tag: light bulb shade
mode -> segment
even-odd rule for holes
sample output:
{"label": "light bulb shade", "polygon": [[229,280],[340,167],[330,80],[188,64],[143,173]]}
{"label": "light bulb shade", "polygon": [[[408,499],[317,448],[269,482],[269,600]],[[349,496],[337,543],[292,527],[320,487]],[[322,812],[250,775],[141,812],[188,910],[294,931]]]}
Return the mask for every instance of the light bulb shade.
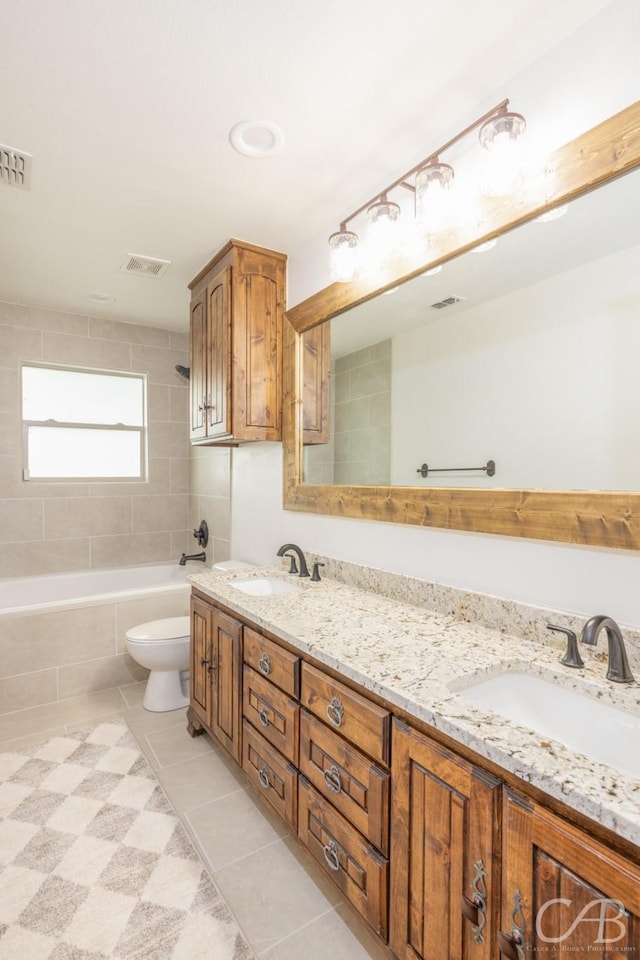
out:
{"label": "light bulb shade", "polygon": [[488,196],[503,196],[515,192],[523,182],[521,150],[520,139],[526,128],[526,122],[520,114],[506,112],[495,116],[482,125],[479,134],[480,142],[486,151],[481,168],[481,191]]}
{"label": "light bulb shade", "polygon": [[526,120],[521,114],[510,112],[504,112],[486,121],[481,127],[479,133],[479,139],[482,146],[488,150],[492,150],[501,144],[510,141],[515,142],[522,136],[526,129]]}
{"label": "light bulb shade", "polygon": [[344,229],[330,235],[328,242],[330,249],[330,274],[332,282],[350,282],[353,278],[357,264],[358,234]]}
{"label": "light bulb shade", "polygon": [[445,228],[449,215],[449,206],[446,195],[454,178],[454,169],[449,165],[436,161],[427,164],[418,170],[415,179],[415,191],[416,219],[420,225],[426,226],[430,231],[437,232]]}
{"label": "light bulb shade", "polygon": [[368,208],[368,214],[371,225],[376,226],[384,226],[395,223],[400,218],[401,210],[399,205],[383,197]]}

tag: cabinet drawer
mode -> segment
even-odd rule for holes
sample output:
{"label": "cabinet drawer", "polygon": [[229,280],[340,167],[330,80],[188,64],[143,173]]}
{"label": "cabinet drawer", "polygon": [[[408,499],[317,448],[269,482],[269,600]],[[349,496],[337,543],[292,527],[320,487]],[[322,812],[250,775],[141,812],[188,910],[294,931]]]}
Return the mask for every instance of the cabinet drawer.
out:
{"label": "cabinet drawer", "polygon": [[374,704],[341,683],[328,677],[318,669],[303,663],[301,674],[301,699],[303,706],[326,723],[333,727],[372,757],[388,766],[390,754],[390,712]]}
{"label": "cabinet drawer", "polygon": [[261,736],[260,736],[245,719],[243,725],[243,768],[262,796],[275,810],[279,815],[293,830],[297,832],[297,770]]}
{"label": "cabinet drawer", "polygon": [[297,766],[299,747],[299,715],[300,709],[299,704],[245,664],[243,687],[243,705],[244,715],[257,730],[288,759]]}
{"label": "cabinet drawer", "polygon": [[388,861],[372,846],[300,775],[299,782],[298,835],[316,861],[341,889],[344,894],[385,942],[387,938]]}
{"label": "cabinet drawer", "polygon": [[300,719],[300,770],[315,787],[369,840],[386,855],[388,855],[389,793],[389,774],[308,713],[302,709]]}
{"label": "cabinet drawer", "polygon": [[255,670],[293,697],[299,697],[299,672],[300,658],[267,639],[249,627],[244,627],[244,660]]}

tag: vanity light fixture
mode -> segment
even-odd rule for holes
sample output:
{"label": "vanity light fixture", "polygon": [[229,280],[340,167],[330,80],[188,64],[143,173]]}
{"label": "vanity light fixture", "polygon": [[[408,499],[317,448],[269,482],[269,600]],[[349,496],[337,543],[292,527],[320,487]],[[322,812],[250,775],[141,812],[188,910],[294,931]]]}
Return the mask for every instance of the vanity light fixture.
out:
{"label": "vanity light fixture", "polygon": [[[447,194],[455,176],[452,165],[441,162],[440,155],[479,128],[480,143],[485,148],[490,168],[497,165],[498,173],[491,176],[491,192],[503,193],[516,188],[522,181],[522,176],[507,178],[504,172],[512,170],[511,149],[517,145],[526,128],[526,121],[522,115],[508,110],[509,100],[505,99],[491,110],[481,116],[357,209],[340,223],[340,229],[329,237],[331,279],[336,282],[348,282],[352,280],[358,266],[360,242],[359,235],[346,226],[353,220],[367,211],[370,228],[368,238],[372,257],[379,264],[388,257],[401,214],[401,206],[388,198],[388,193],[401,187],[414,193],[416,221],[422,231],[431,234],[440,232],[446,227],[450,212]],[[482,246],[473,249],[487,249]]]}

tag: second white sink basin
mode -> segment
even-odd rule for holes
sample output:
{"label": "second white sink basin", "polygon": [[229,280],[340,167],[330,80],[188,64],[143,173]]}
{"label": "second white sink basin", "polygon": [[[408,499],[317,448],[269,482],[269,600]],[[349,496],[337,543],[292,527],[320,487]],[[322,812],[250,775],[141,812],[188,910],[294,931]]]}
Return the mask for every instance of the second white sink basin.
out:
{"label": "second white sink basin", "polygon": [[640,716],[628,713],[536,676],[526,674],[508,673],[478,683],[458,691],[460,695],[483,707],[523,726],[529,727],[542,735],[553,739],[582,754],[640,780]]}
{"label": "second white sink basin", "polygon": [[292,594],[297,591],[297,586],[290,582],[278,578],[266,577],[252,579],[229,581],[229,585],[235,589],[246,594],[254,596],[274,596]]}

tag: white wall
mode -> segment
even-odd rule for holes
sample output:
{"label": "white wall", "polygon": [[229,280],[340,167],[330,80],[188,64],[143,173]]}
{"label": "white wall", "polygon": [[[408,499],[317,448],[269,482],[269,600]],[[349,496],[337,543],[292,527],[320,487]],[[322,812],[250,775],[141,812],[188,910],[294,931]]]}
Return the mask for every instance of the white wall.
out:
{"label": "white wall", "polygon": [[[330,555],[524,601],[587,614],[606,612],[624,624],[640,627],[640,554],[634,553],[403,526],[292,513],[282,511],[282,452],[279,443],[242,447],[233,452],[232,504],[232,555],[260,562],[270,562],[279,545],[289,540]],[[468,114],[460,118],[460,126],[507,94],[514,108],[526,114],[530,133],[548,148],[561,144],[638,99],[637,38],[640,34],[640,4],[635,0],[618,0],[522,75],[507,79],[490,103],[469,104]],[[305,250],[290,251],[289,302],[294,305],[325,283],[326,238],[317,237]],[[416,125],[422,143],[424,139],[423,125]],[[434,145],[425,143],[425,153]]]}
{"label": "white wall", "polygon": [[[402,485],[498,486],[510,488],[634,490],[640,477],[640,445],[633,441],[640,418],[640,398],[635,371],[640,353],[640,274],[640,246],[636,245],[484,303],[433,311],[433,319],[392,339],[392,483]],[[492,458],[497,464],[495,480],[489,481],[480,472],[416,478],[416,468],[425,461],[433,468],[480,465]]]}

